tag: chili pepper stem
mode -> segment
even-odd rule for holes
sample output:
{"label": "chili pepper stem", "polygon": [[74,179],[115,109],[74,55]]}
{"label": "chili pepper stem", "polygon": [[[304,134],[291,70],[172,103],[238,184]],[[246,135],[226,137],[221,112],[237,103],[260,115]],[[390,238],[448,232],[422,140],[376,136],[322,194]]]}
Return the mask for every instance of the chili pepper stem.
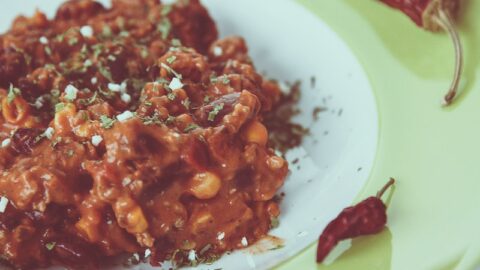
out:
{"label": "chili pepper stem", "polygon": [[449,14],[448,14],[440,8],[437,15],[435,18],[436,22],[447,32],[448,32],[453,42],[455,51],[455,66],[454,77],[448,92],[444,97],[445,105],[446,106],[450,105],[455,97],[458,91],[462,71],[463,67],[463,51],[459,35],[451,18]]}
{"label": "chili pepper stem", "polygon": [[381,198],[386,191],[387,190],[395,183],[395,179],[394,178],[390,178],[388,182],[383,186],[381,190],[377,192],[376,196],[377,198]]}

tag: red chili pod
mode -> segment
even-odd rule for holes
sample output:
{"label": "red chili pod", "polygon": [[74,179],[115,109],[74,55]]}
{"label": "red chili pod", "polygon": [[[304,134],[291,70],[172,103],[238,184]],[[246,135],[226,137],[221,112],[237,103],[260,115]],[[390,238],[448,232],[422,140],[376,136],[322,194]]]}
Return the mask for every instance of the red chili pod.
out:
{"label": "red chili pod", "polygon": [[389,182],[378,192],[376,196],[372,196],[366,199],[354,206],[346,208],[333,220],[329,223],[320,236],[318,242],[316,263],[321,263],[338,243],[339,241],[360,236],[375,234],[381,232],[385,226],[387,221],[386,207],[381,198],[383,194],[388,188],[394,184],[395,181],[392,177]]}
{"label": "red chili pod", "polygon": [[453,79],[449,91],[444,97],[445,105],[451,104],[458,90],[463,66],[463,53],[460,38],[453,21],[456,18],[460,8],[460,0],[378,0],[389,6],[401,11],[408,16],[420,27],[433,32],[437,32],[443,30],[449,33],[454,44],[455,52],[455,69]]}

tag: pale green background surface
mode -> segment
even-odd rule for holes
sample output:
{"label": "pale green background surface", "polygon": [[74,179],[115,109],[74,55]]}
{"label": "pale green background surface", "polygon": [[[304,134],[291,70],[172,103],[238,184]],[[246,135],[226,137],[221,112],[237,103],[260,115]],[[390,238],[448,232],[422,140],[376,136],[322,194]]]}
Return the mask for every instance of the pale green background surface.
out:
{"label": "pale green background surface", "polygon": [[432,34],[419,29],[405,16],[372,0],[297,0],[317,15],[341,36],[354,52],[368,73],[376,97],[379,114],[380,137],[376,159],[369,181],[358,198],[364,198],[375,193],[391,175],[399,180],[390,202],[388,228],[381,234],[354,240],[351,247],[332,263],[328,265],[316,265],[315,260],[315,243],[299,255],[278,267],[277,270],[301,269],[373,269],[395,269],[475,269],[480,263],[480,81],[480,0],[470,0],[460,23],[460,28],[464,46],[466,63],[462,85],[462,94],[453,106],[444,109],[440,106],[443,96],[449,85],[453,67],[453,49],[449,37],[445,34]]}

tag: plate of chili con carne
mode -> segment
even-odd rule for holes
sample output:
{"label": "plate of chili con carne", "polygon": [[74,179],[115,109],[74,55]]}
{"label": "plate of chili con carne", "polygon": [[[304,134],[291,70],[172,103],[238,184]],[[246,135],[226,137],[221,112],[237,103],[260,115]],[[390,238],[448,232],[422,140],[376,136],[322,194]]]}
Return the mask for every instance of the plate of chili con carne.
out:
{"label": "plate of chili con carne", "polygon": [[[3,119],[0,128],[1,149],[0,156],[0,192],[6,204],[0,216],[0,231],[6,235],[2,259],[11,265],[24,267],[83,266],[117,269],[167,269],[173,266],[197,266],[201,269],[269,269],[295,255],[314,242],[327,223],[352,201],[366,183],[377,151],[378,119],[376,104],[368,77],[350,48],[328,25],[295,1],[180,1],[120,0],[95,2],[83,0],[63,4],[58,0],[42,3],[26,1],[4,3],[0,22],[2,46],[1,90]],[[117,258],[114,266],[102,263]],[[43,13],[34,13],[37,6]]]}

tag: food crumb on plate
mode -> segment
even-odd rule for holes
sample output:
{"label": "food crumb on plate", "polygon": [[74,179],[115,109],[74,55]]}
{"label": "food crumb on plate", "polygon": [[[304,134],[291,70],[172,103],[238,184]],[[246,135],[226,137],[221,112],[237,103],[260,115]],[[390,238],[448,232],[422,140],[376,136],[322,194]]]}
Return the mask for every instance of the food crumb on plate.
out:
{"label": "food crumb on plate", "polygon": [[197,258],[195,250],[190,250],[188,254],[188,257],[189,261],[196,261],[196,257]]}

